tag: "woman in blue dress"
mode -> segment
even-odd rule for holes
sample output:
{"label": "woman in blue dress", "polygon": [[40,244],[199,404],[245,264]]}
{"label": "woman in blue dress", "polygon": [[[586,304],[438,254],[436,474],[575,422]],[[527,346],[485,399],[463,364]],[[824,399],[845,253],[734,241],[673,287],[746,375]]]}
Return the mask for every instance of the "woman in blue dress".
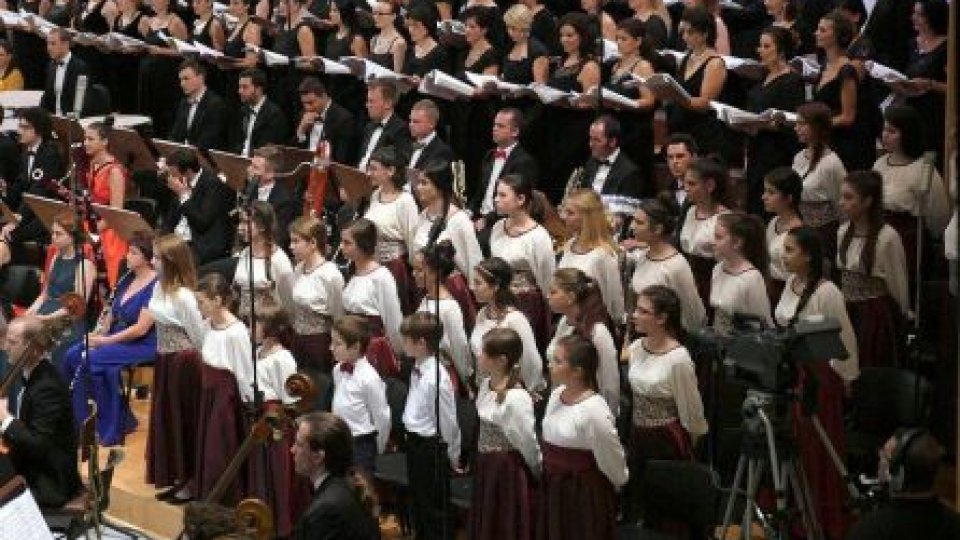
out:
{"label": "woman in blue dress", "polygon": [[[76,343],[67,351],[62,366],[63,377],[70,384],[76,421],[79,425],[89,413],[86,404],[88,395],[92,396],[98,407],[97,431],[102,445],[110,446],[122,443],[124,435],[136,428],[136,420],[129,412],[121,394],[120,371],[124,368],[151,358],[156,354],[157,344],[153,319],[147,308],[157,277],[151,265],[153,247],[151,234],[137,233],[130,240],[126,258],[127,274],[118,281],[110,310],[89,338],[90,357],[88,378],[86,363],[83,358],[83,342]],[[88,394],[87,381],[92,383]]]}

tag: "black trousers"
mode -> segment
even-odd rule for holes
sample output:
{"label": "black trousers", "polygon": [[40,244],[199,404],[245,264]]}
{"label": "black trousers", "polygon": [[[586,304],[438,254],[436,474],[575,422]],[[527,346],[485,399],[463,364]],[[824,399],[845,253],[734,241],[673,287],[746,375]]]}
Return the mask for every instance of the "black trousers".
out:
{"label": "black trousers", "polygon": [[424,437],[408,432],[406,441],[407,445],[407,460],[409,489],[413,505],[413,528],[418,539],[433,540],[452,540],[455,536],[453,516],[449,502],[450,493],[449,486],[449,463],[445,448],[442,455],[437,452],[441,442],[439,437]]}

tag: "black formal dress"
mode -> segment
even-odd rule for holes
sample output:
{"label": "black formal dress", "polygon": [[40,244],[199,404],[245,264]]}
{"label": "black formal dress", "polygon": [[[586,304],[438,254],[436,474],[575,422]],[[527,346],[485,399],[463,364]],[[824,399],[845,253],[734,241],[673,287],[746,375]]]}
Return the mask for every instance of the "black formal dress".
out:
{"label": "black formal dress", "polygon": [[327,476],[315,492],[312,501],[293,531],[292,540],[375,540],[379,538],[379,528],[376,520],[368,510],[364,509],[348,479],[343,476]]}
{"label": "black formal dress", "polygon": [[[78,32],[88,33],[100,36],[106,34],[111,31],[111,27],[102,10],[107,0],[83,0],[76,7],[71,26]],[[78,46],[73,47],[74,51],[87,65],[91,75],[98,81],[108,81],[108,72],[109,55],[92,46]]]}
{"label": "black formal dress", "polygon": [[823,84],[819,76],[815,85],[814,100],[825,103],[834,115],[840,114],[842,108],[841,103],[842,86],[847,79],[855,81],[857,88],[857,99],[856,116],[852,125],[845,127],[834,127],[831,134],[831,146],[843,162],[847,170],[870,169],[876,158],[876,121],[873,115],[880,114],[870,106],[870,101],[863,83],[860,79],[856,69],[851,63],[842,67],[835,78]]}
{"label": "black formal dress", "polygon": [[[298,118],[300,107],[298,88],[303,76],[292,62],[287,65],[270,68],[270,83],[268,93],[273,101],[278,104],[287,118]],[[307,23],[301,22],[291,28],[285,24],[275,37],[273,49],[276,53],[292,58],[303,55],[298,39],[298,34],[301,27],[305,27]]]}
{"label": "black formal dress", "polygon": [[[236,28],[226,38],[223,52],[226,57],[242,60],[246,57],[246,48],[247,44],[244,40],[244,35],[250,24],[254,24],[249,18]],[[220,70],[222,74],[224,86],[224,91],[223,98],[228,110],[237,110],[241,105],[238,93],[240,69],[228,69],[220,67]]]}
{"label": "black formal dress", "polygon": [[[792,126],[784,124],[775,131],[763,130],[747,138],[747,156],[746,177],[748,189],[747,202],[747,210],[758,215],[762,215],[763,209],[761,198],[763,191],[763,177],[776,167],[791,165],[794,156],[800,148],[795,131]],[[797,107],[804,102],[804,83],[800,75],[790,71],[767,82],[762,80],[747,93],[746,111],[760,113],[768,109],[776,109],[789,112],[795,112]]]}
{"label": "black formal dress", "polygon": [[207,87],[197,105],[192,120],[190,118],[191,101],[185,97],[180,102],[176,109],[174,121],[168,138],[174,142],[190,144],[202,149],[216,149],[221,150],[226,148],[225,128],[226,124],[226,112],[222,99]]}
{"label": "black formal dress", "polygon": [[[141,59],[141,55],[113,53],[106,57],[110,71],[106,80],[110,92],[112,108],[118,112],[126,114],[140,113],[138,86],[138,79],[130,75],[139,73]],[[128,24],[123,25],[119,14],[114,21],[112,31],[143,41],[145,36],[140,33],[139,25],[143,16],[142,12],[138,11]]]}
{"label": "black formal dress", "polygon": [[[528,149],[539,161],[544,162],[548,159],[549,151],[545,142],[545,131],[546,127],[544,117],[545,106],[535,97],[529,95],[516,98],[511,97],[502,99],[501,109],[511,107],[519,109],[523,114],[523,124],[521,128],[521,140],[524,147]],[[527,54],[521,58],[511,59],[509,52],[503,57],[501,68],[501,79],[505,82],[521,85],[528,85],[534,82],[533,64],[537,59],[550,56],[550,51],[539,39],[532,37],[527,41]],[[548,13],[545,9],[538,13]],[[534,178],[535,182],[539,182],[539,178]]]}
{"label": "black formal dress", "polygon": [[201,172],[189,198],[184,202],[175,201],[164,223],[164,233],[174,233],[182,218],[185,218],[190,230],[190,244],[198,266],[226,257],[228,253],[233,232],[230,220],[226,219],[230,209],[234,206],[235,193],[211,173],[207,171]]}
{"label": "black formal dress", "polygon": [[898,70],[904,70],[909,59],[913,44],[911,42],[915,34],[909,22],[914,3],[895,0],[878,0],[864,25],[863,32],[875,46],[875,60]]}
{"label": "black formal dress", "polygon": [[[366,117],[365,101],[366,97],[366,88],[363,82],[351,74],[341,74],[335,75],[323,74],[321,78],[334,102],[340,104],[350,112],[358,122],[362,122]],[[330,35],[327,40],[323,52],[324,57],[331,60],[338,61],[343,57],[353,55],[351,48],[353,42],[357,34],[349,31],[345,36],[340,37],[334,34]]]}
{"label": "black formal dress", "polygon": [[[210,48],[214,48],[213,33],[213,28],[215,17],[211,16],[204,22],[195,19],[192,24],[191,38],[194,43],[198,43]],[[222,71],[218,68],[214,67],[212,69],[208,69],[205,78],[206,86],[221,96],[225,95],[226,87],[226,81]]]}
{"label": "black formal dress", "polygon": [[[549,153],[547,159],[540,159],[543,170],[542,182],[538,186],[555,205],[561,200],[566,186],[572,172],[589,157],[588,140],[588,131],[594,115],[594,110],[575,109],[550,106],[545,112],[545,147]],[[578,78],[587,61],[582,61],[570,66],[562,66],[555,69],[546,85],[562,91],[584,92]]]}
{"label": "black formal dress", "polygon": [[[613,111],[613,115],[617,118],[622,127],[622,139],[620,143],[620,147],[639,169],[641,180],[646,186],[652,186],[646,190],[651,194],[656,190],[652,187],[654,183],[654,130],[653,126],[654,108],[646,111],[630,110],[623,110]],[[620,74],[616,74],[615,64],[609,67],[610,75],[606,79],[605,87],[621,95],[636,100],[640,98],[639,88],[631,87],[626,83],[632,79],[630,75],[635,69],[640,60],[634,64],[626,67]]]}
{"label": "black formal dress", "polygon": [[44,359],[32,371],[26,379],[20,399],[17,418],[8,425],[2,435],[3,441],[10,450],[10,457],[17,472],[25,478],[38,504],[47,507],[61,507],[80,492],[81,483],[77,466],[77,433],[75,428],[69,390],[53,365]]}
{"label": "black formal dress", "polygon": [[[717,119],[713,109],[702,111],[688,109],[672,103],[668,107],[668,126],[670,133],[679,133],[684,132],[690,134],[697,142],[702,154],[717,153],[723,155],[727,154],[727,146],[725,140],[728,134],[723,124]],[[685,78],[686,67],[690,57],[688,53],[681,61],[678,67],[676,80],[687,92],[692,98],[700,96],[706,68],[709,63],[719,61],[719,56],[708,57],[689,78]]]}
{"label": "black formal dress", "polygon": [[[456,155],[464,162],[467,185],[476,184],[479,169],[484,153],[492,144],[491,127],[496,108],[493,100],[485,98],[476,98],[466,102],[457,103],[455,108],[451,107],[452,119],[452,127],[451,144]],[[472,64],[465,64],[470,50],[465,50],[454,66],[454,72],[457,78],[467,82],[465,72],[482,73],[488,68],[500,65],[500,55],[496,48],[491,47],[474,60]]]}
{"label": "black formal dress", "polygon": [[[412,44],[407,50],[402,71],[403,74],[422,78],[435,69],[445,73],[451,73],[451,61],[449,52],[445,46],[438,44],[421,57],[416,56],[415,48]],[[413,105],[421,99],[432,97],[421,93],[416,89],[412,89],[401,96],[396,109],[401,116],[408,117]],[[441,112],[437,130],[445,135],[449,133],[451,108],[456,108],[450,103],[433,98]]]}
{"label": "black formal dress", "polygon": [[[178,109],[178,103],[182,96],[179,90],[178,75],[178,68],[181,58],[156,55],[146,55],[141,61],[139,68],[138,81],[138,95],[142,113],[152,118],[153,133],[158,134],[168,134],[173,126],[175,113]],[[169,34],[169,29],[165,27],[157,31],[151,29],[144,39],[147,44],[160,47],[167,47],[166,43],[160,35],[160,31]]]}
{"label": "black formal dress", "polygon": [[[925,149],[936,151],[938,158],[938,163],[942,171],[944,146],[945,98],[946,94],[933,91],[929,91],[921,95],[906,98],[906,103],[915,108],[920,115],[925,136]],[[941,82],[946,82],[948,43],[945,39],[940,45],[930,51],[922,52],[914,45],[912,55],[904,74],[911,78],[924,78]]]}

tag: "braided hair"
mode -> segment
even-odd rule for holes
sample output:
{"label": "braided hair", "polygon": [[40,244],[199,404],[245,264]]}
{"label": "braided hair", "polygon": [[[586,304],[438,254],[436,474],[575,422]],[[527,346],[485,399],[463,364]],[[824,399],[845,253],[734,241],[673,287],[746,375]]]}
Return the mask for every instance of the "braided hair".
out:
{"label": "braided hair", "polygon": [[[867,224],[867,231],[866,240],[861,255],[861,263],[864,273],[871,275],[875,260],[876,246],[880,231],[884,225],[883,210],[883,181],[879,172],[872,171],[855,171],[849,174],[844,181],[854,190],[861,199],[870,199],[870,206],[866,214]],[[851,222],[844,234],[839,247],[839,258],[842,265],[847,265],[847,252],[855,233],[855,224]]]}
{"label": "braided hair", "polygon": [[791,230],[788,234],[797,244],[802,252],[809,258],[809,266],[805,288],[802,292],[795,312],[789,321],[789,325],[795,324],[824,277],[824,268],[823,245],[819,234],[816,229],[808,226],[802,226]]}

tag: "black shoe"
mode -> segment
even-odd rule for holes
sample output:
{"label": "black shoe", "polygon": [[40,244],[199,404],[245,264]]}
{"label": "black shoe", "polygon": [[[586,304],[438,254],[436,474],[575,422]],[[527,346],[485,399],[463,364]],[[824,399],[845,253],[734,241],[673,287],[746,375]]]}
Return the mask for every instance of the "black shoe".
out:
{"label": "black shoe", "polygon": [[194,500],[195,499],[191,496],[181,498],[181,497],[172,496],[166,500],[167,503],[173,505],[177,506],[184,505]]}
{"label": "black shoe", "polygon": [[174,497],[174,495],[182,489],[182,486],[178,485],[174,486],[155,494],[155,498],[160,501],[165,501],[170,499]]}

